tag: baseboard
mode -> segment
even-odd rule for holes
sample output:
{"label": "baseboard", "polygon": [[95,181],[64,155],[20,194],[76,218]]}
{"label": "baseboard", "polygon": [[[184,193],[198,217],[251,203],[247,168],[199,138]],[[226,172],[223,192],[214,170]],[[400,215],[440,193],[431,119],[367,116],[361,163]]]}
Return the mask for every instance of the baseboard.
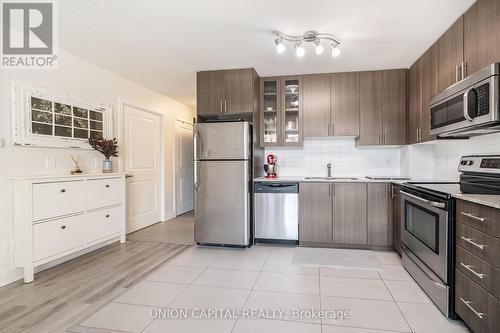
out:
{"label": "baseboard", "polygon": [[176,213],[175,210],[170,210],[172,211],[168,211],[167,210],[166,215],[164,220],[166,221],[176,217]]}
{"label": "baseboard", "polygon": [[11,267],[13,268],[9,268],[1,270],[0,271],[0,287],[7,285],[23,278],[23,269],[21,268],[17,268]]}

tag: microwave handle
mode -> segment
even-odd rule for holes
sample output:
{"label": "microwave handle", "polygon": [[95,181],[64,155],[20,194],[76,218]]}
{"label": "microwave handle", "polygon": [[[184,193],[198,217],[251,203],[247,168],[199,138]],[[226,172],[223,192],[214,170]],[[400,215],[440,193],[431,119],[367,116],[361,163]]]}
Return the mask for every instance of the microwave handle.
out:
{"label": "microwave handle", "polygon": [[470,117],[470,116],[468,112],[468,103],[469,93],[475,88],[470,88],[464,93],[463,98],[463,114],[465,119],[471,122],[475,121]]}
{"label": "microwave handle", "polygon": [[446,206],[446,204],[444,203],[436,202],[425,199],[401,190],[400,193],[401,193],[414,199],[418,200],[427,204],[433,207],[440,208],[445,208]]}

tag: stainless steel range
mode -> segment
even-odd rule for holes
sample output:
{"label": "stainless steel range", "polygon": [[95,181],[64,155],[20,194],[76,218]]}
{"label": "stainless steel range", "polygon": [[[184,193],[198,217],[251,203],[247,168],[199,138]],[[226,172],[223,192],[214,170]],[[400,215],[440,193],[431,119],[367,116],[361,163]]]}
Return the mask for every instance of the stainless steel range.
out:
{"label": "stainless steel range", "polygon": [[445,316],[453,318],[457,316],[454,311],[454,274],[455,252],[455,201],[452,195],[461,193],[476,194],[500,194],[500,155],[471,155],[462,157],[458,169],[461,173],[459,182],[455,183],[445,182],[431,182],[425,183],[409,182],[402,185],[401,196],[401,241],[403,265],[421,287],[438,307]]}

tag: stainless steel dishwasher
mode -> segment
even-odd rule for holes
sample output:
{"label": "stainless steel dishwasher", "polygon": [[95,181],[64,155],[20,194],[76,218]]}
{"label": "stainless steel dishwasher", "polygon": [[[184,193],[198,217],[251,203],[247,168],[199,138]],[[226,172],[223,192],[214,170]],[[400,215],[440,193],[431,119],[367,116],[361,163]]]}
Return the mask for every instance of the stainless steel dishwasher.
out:
{"label": "stainless steel dishwasher", "polygon": [[263,182],[261,183],[255,183],[254,194],[255,192],[254,219],[254,235],[255,243],[298,244],[298,199],[299,187],[298,183],[278,182]]}

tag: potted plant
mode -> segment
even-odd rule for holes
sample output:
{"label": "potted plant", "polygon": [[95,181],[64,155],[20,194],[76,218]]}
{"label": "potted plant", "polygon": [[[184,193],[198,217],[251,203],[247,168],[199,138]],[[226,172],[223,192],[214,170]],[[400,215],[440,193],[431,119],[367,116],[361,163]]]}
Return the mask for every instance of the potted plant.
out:
{"label": "potted plant", "polygon": [[89,143],[93,148],[101,153],[105,156],[105,160],[103,162],[103,173],[109,173],[113,172],[113,167],[112,162],[110,159],[111,156],[116,157],[118,156],[118,147],[116,138],[111,139],[95,138],[90,138]]}

